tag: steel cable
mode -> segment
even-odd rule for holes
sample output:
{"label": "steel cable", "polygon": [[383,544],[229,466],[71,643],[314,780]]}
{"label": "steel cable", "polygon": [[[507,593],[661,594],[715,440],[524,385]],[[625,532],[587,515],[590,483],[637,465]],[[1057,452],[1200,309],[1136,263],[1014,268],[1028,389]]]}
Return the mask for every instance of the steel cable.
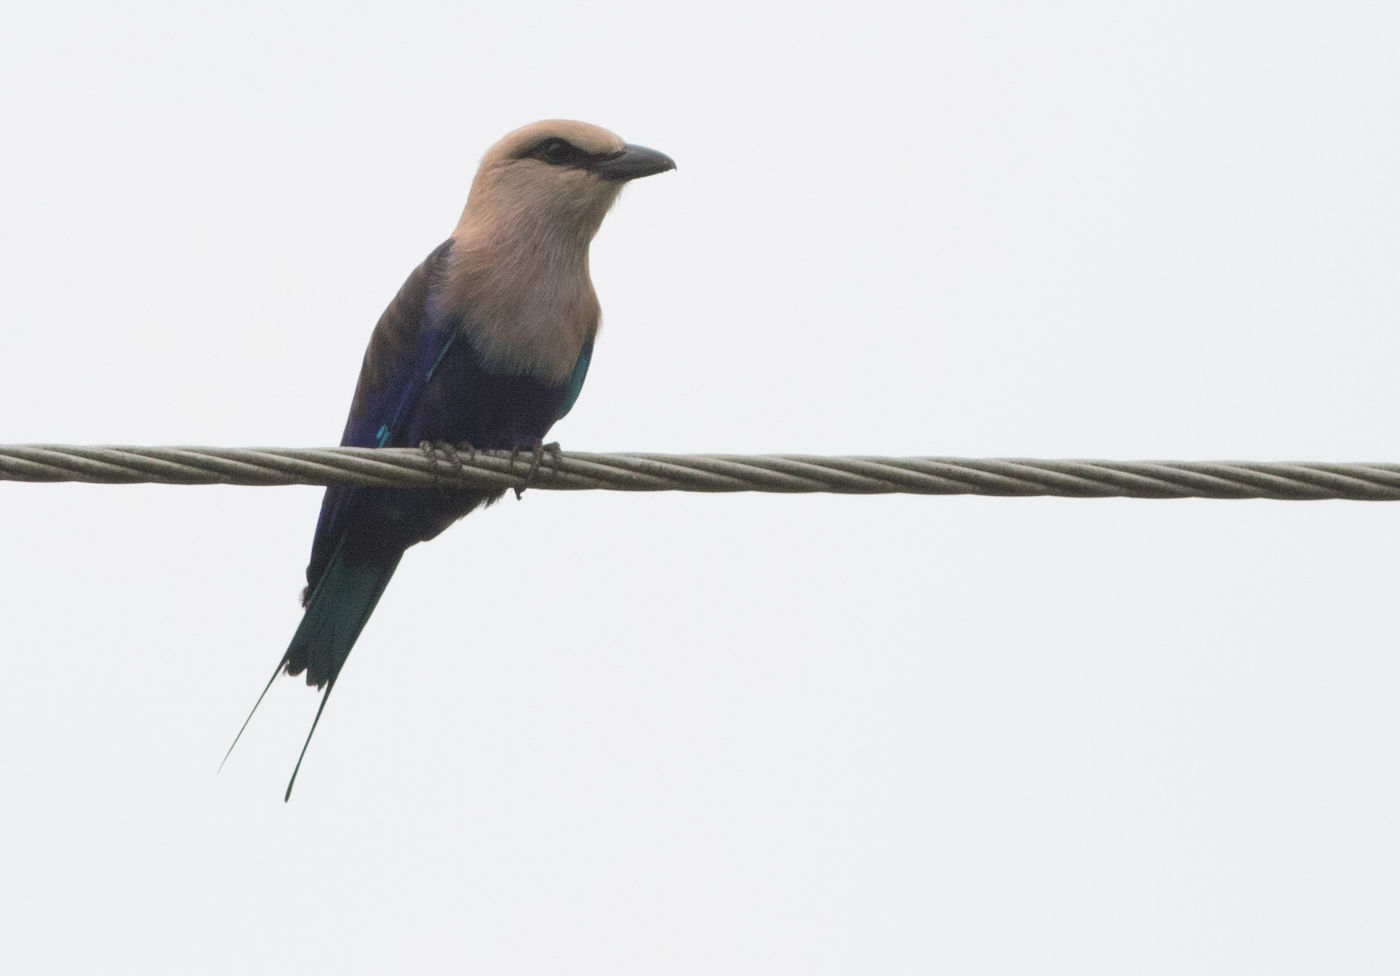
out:
{"label": "steel cable", "polygon": [[[901,493],[950,495],[1317,500],[1400,500],[1400,465],[1379,463],[1125,461],[785,455],[678,455],[643,453],[601,454],[545,451],[529,485],[532,489],[876,494]],[[34,482],[78,482],[108,484],[352,485],[452,489],[517,488],[524,486],[534,458],[529,453],[449,451],[402,448],[253,448],[0,445],[0,480]]]}

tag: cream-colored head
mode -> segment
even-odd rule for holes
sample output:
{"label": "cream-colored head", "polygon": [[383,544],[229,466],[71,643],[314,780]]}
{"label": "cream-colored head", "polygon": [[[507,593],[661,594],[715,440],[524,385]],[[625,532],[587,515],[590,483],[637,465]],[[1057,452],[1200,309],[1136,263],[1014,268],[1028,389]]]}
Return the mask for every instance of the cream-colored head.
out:
{"label": "cream-colored head", "polygon": [[609,130],[582,122],[567,120],[549,120],[529,124],[507,135],[486,153],[477,172],[458,229],[468,235],[513,238],[521,236],[537,239],[542,235],[586,247],[627,180],[674,168],[674,162],[659,152],[628,144]]}
{"label": "cream-colored head", "polygon": [[596,333],[600,312],[588,273],[588,247],[625,182],[675,168],[672,160],[660,152],[626,143],[606,129],[576,121],[554,120],[533,123],[509,134],[485,153],[454,235],[444,290],[449,306],[471,325],[472,339],[489,367],[525,372],[557,383],[570,375],[582,344]]}

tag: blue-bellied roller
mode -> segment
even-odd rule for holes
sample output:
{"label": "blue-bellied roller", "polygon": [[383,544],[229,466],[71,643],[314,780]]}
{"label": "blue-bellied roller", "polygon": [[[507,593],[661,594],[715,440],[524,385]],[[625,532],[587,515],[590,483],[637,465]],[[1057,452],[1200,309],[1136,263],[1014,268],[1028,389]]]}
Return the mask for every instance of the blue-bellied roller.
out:
{"label": "blue-bellied roller", "polygon": [[[546,433],[574,406],[586,377],[600,320],[600,307],[589,275],[589,245],[626,182],[674,169],[674,162],[662,152],[626,143],[610,131],[577,121],[552,120],[530,124],[507,135],[483,156],[456,230],[409,277],[374,327],[340,444],[361,447],[417,446],[427,443],[539,452]],[[332,486],[325,493],[307,567],[303,618],[263,694],[280,673],[299,676],[325,692],[286,790],[289,798],[306,750],[345,661],[408,547],[433,538],[462,516],[499,498],[504,490],[472,492]]]}

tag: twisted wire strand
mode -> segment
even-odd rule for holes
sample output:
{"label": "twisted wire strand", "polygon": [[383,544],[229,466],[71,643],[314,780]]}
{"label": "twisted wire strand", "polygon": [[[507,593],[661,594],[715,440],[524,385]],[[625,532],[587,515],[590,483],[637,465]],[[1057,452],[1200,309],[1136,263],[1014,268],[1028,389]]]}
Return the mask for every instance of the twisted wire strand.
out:
{"label": "twisted wire strand", "polygon": [[[1125,461],[785,455],[678,455],[643,453],[603,454],[546,451],[528,484],[531,489],[876,494],[899,493],[950,495],[1314,500],[1329,499],[1400,501],[1400,465],[1380,463]],[[529,453],[428,451],[408,448],[259,448],[79,446],[39,445],[0,446],[0,480],[34,482],[79,482],[109,484],[352,485],[454,489],[523,488],[534,460]]]}

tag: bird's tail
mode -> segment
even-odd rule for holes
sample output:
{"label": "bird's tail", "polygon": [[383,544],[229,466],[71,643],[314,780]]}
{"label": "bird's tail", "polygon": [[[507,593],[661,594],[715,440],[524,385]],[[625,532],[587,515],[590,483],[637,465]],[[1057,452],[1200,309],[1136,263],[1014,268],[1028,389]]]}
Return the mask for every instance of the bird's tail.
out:
{"label": "bird's tail", "polygon": [[334,683],[352,648],[399,564],[402,552],[370,559],[347,558],[342,547],[336,551],[311,592],[303,618],[284,655],[283,664],[287,673],[294,676],[305,672],[307,684],[321,688]]}
{"label": "bird's tail", "polygon": [[342,667],[395,571],[403,553],[362,561],[348,558],[338,548],[311,592],[303,618],[284,655],[224,757],[226,761],[276,677],[284,670],[290,675],[306,674],[307,684],[326,689],[288,785],[284,799],[288,799],[307,748]]}

